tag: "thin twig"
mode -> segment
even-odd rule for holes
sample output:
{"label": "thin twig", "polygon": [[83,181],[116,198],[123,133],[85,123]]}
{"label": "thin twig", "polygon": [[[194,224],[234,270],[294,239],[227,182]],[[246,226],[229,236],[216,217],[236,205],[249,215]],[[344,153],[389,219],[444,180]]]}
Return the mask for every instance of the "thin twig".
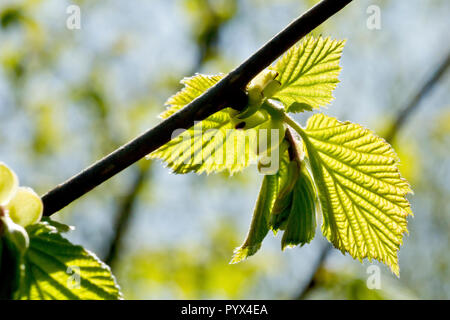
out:
{"label": "thin twig", "polygon": [[244,92],[245,87],[253,78],[298,41],[322,23],[349,4],[352,0],[323,0],[289,25],[237,68],[231,72],[215,85],[178,112],[146,132],[62,184],[50,191],[42,197],[44,205],[44,215],[49,216],[58,211],[145,156],[174,138],[173,133],[178,129],[189,129],[196,121],[200,121],[228,106],[232,106],[239,109],[246,105],[247,98]]}

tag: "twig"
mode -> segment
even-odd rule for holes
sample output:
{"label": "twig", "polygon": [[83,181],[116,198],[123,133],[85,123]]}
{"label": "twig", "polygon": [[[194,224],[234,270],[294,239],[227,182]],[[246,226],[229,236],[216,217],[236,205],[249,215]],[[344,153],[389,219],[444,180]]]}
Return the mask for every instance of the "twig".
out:
{"label": "twig", "polygon": [[195,121],[200,121],[228,106],[240,109],[246,105],[247,98],[243,90],[248,83],[260,72],[303,37],[336,13],[353,0],[323,0],[289,25],[237,68],[231,72],[215,85],[178,112],[146,132],[62,184],[50,191],[42,197],[44,205],[44,215],[49,216],[58,211],[145,156],[174,138],[173,133],[176,129],[186,129],[191,127]]}

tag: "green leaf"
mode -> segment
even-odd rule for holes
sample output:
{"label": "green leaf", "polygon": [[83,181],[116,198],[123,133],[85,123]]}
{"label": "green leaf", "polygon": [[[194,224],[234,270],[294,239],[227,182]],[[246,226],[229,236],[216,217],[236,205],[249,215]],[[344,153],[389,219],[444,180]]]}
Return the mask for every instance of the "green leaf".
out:
{"label": "green leaf", "polygon": [[[235,130],[235,126],[231,119],[232,110],[228,108],[214,114],[185,131],[149,155],[148,158],[154,159],[158,158],[163,160],[175,173],[183,174],[191,172],[202,173],[218,172],[228,170],[232,174],[243,169],[256,160],[257,156],[254,147],[256,136],[256,129],[242,130]],[[198,75],[184,79],[185,88],[169,99],[167,103],[170,107],[160,117],[165,118],[179,110],[221,79],[222,75],[215,76]]]}
{"label": "green leaf", "polygon": [[378,260],[388,265],[394,274],[399,275],[399,270],[397,253],[402,241],[403,233],[407,231],[407,216],[412,213],[406,194],[412,192],[407,181],[401,177],[398,167],[399,159],[389,144],[361,126],[348,122],[340,122],[336,119],[318,113],[310,118],[305,131],[300,131],[309,155],[312,171],[317,188],[324,218],[322,228],[324,235],[342,252],[349,252],[352,257],[361,260],[365,258]]}
{"label": "green leaf", "polygon": [[271,97],[280,101],[287,107],[285,111],[292,112],[297,112],[308,111],[312,108],[318,108],[326,105],[331,102],[333,98],[332,93],[339,81],[338,76],[341,70],[339,62],[345,42],[345,40],[339,41],[328,38],[324,39],[320,37],[316,39],[312,36],[308,36],[299,44],[290,49],[275,65],[272,69],[279,73],[277,80],[281,82],[281,86],[278,91]]}
{"label": "green leaf", "polygon": [[92,253],[78,245],[74,245],[60,235],[57,230],[46,222],[30,225],[27,229],[30,239],[30,246],[24,258],[25,272],[21,285],[20,294],[20,299],[68,299],[72,300],[85,299],[118,299],[122,297],[115,279],[111,272],[109,267],[102,262]]}
{"label": "green leaf", "polygon": [[4,164],[0,162],[0,205],[4,205],[9,202],[16,192],[19,183],[18,179],[16,175],[9,167]]}
{"label": "green leaf", "polygon": [[312,180],[309,173],[303,165],[302,169],[292,192],[292,204],[290,208],[289,216],[286,224],[286,228],[282,238],[281,245],[283,251],[287,247],[293,247],[298,245],[302,246],[306,243],[308,243],[315,237],[316,221],[315,198],[315,193]]}
{"label": "green leaf", "polygon": [[230,263],[237,263],[256,253],[259,249],[263,240],[269,231],[269,219],[272,207],[275,201],[278,189],[278,175],[265,175],[262,184],[255,207],[250,228],[245,241],[240,247],[235,249],[233,258]]}

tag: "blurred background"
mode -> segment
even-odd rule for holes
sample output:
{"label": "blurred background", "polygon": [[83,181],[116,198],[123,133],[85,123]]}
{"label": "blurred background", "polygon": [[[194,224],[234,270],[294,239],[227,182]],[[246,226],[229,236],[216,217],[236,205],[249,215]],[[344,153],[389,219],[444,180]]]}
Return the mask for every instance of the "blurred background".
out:
{"label": "blurred background", "polygon": [[[244,240],[262,177],[254,167],[231,177],[224,175],[173,175],[159,162],[141,161],[55,215],[55,219],[77,227],[68,237],[95,252],[110,264],[127,299],[450,299],[450,182],[450,71],[442,65],[449,53],[450,5],[449,0],[357,0],[317,29],[314,34],[348,39],[341,62],[343,69],[333,103],[324,112],[340,119],[361,123],[392,142],[401,158],[401,172],[412,184],[415,194],[410,196],[415,217],[409,218],[409,232],[399,253],[401,276],[398,280],[384,265],[375,263],[381,273],[380,289],[368,289],[367,280],[373,271],[367,261],[362,264],[328,246],[320,231],[310,245],[280,252],[280,237],[269,234],[256,255],[238,265],[228,265],[233,250]],[[139,0],[131,2],[116,0],[92,1],[41,0],[3,1],[0,5],[0,159],[18,173],[22,183],[43,194],[98,159],[157,123],[167,98],[181,88],[179,80],[196,72],[209,73],[229,72],[296,17],[318,1],[302,0]],[[74,4],[81,8],[81,29],[66,28],[67,8]],[[370,5],[377,5],[381,14],[381,29],[368,28],[367,21],[373,13]],[[295,116],[303,125],[309,114]],[[421,91],[433,73],[435,78]]]}

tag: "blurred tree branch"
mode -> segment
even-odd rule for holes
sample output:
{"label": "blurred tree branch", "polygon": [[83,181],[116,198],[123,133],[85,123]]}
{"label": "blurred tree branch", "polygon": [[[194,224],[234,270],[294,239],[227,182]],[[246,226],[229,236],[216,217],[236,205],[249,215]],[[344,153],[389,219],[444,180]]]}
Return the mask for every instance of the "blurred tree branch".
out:
{"label": "blurred tree branch", "polygon": [[408,119],[416,110],[420,104],[421,100],[428,94],[435,85],[443,76],[446,72],[450,65],[450,52],[448,52],[444,60],[438,66],[424,84],[398,114],[395,121],[392,126],[388,132],[385,136],[386,141],[391,142],[395,141],[396,134],[400,131],[402,127]]}
{"label": "blurred tree branch", "polygon": [[[399,131],[401,130],[413,113],[417,111],[421,101],[434,87],[436,85],[446,72],[450,65],[450,53],[449,51],[446,57],[436,68],[412,98],[398,113],[393,124],[385,136],[386,141],[392,143],[395,139]],[[323,247],[319,253],[318,258],[312,273],[306,285],[302,289],[295,299],[305,299],[316,286],[318,276],[325,263],[327,257],[331,251],[331,245],[328,244],[327,246]]]}
{"label": "blurred tree branch", "polygon": [[263,70],[298,41],[322,23],[348,5],[353,0],[323,0],[294,21],[239,66],[206,92],[179,111],[153,128],[121,147],[83,171],[50,191],[42,197],[44,205],[44,216],[50,216],[147,155],[174,138],[172,133],[179,129],[186,129],[191,127],[195,121],[200,121],[230,105],[236,108],[243,108],[247,103],[247,98],[244,90],[246,86],[257,74]]}

